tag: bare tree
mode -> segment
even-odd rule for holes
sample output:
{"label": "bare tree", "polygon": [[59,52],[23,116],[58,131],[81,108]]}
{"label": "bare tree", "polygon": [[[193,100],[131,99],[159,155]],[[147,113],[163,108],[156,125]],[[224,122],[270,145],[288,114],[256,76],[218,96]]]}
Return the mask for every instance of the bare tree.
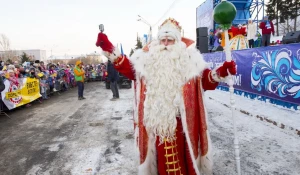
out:
{"label": "bare tree", "polygon": [[[285,22],[283,23],[279,23],[279,34],[282,35],[286,35],[287,33],[300,30],[300,18],[296,18],[296,20],[294,19],[285,20]],[[294,26],[295,25],[297,26]]]}
{"label": "bare tree", "polygon": [[295,26],[296,26],[294,30],[295,31],[296,31],[300,30],[300,18],[297,18],[297,22],[295,19]]}
{"label": "bare tree", "polygon": [[0,47],[2,51],[6,51],[10,50],[10,42],[8,38],[3,34],[1,34],[0,37]]}
{"label": "bare tree", "polygon": [[16,55],[15,51],[11,50],[9,38],[8,40],[8,36],[7,38],[6,35],[2,34],[0,36],[0,47],[1,59],[3,59],[3,61],[12,60],[16,57]]}

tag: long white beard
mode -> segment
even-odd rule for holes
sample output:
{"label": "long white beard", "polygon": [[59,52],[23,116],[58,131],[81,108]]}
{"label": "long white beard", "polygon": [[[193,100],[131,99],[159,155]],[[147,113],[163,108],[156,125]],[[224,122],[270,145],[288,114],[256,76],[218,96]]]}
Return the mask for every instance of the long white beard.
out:
{"label": "long white beard", "polygon": [[185,48],[180,43],[170,46],[169,45],[165,51],[165,46],[157,45],[151,47],[145,61],[144,75],[146,82],[146,98],[144,104],[144,122],[147,132],[151,132],[160,137],[160,141],[163,141],[164,137],[170,140],[173,140],[175,136],[175,132],[177,124],[176,117],[179,112],[180,99],[181,89],[185,81],[184,72],[188,70],[185,69],[188,62],[188,55]]}

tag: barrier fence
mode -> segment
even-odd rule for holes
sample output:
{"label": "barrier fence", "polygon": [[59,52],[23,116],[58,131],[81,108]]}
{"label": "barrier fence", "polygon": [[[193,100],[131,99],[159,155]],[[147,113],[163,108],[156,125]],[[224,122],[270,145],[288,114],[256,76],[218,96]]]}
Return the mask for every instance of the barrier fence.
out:
{"label": "barrier fence", "polygon": [[[257,48],[242,50],[232,51],[232,57],[235,61],[237,65],[237,74],[234,78],[234,83],[235,93],[252,99],[256,99],[268,102],[297,110],[300,110],[300,44],[296,44],[290,44]],[[203,54],[205,59],[211,68],[214,68],[221,65],[225,60],[225,52],[215,52],[213,53]],[[218,88],[224,90],[228,90],[228,86],[224,83],[220,83]]]}
{"label": "barrier fence", "polygon": [[[36,78],[25,77],[27,78],[18,78],[18,83],[15,83],[6,79],[4,80],[5,88],[1,93],[1,98],[5,106],[10,110],[32,102],[41,97],[45,92],[46,96],[50,95],[52,93],[68,90],[68,89],[76,86],[75,78],[74,77],[73,72],[67,73],[62,69],[50,75],[47,74],[46,78],[41,80]],[[105,77],[101,72],[90,71],[86,70],[85,80],[86,82],[95,81],[104,81]]]}

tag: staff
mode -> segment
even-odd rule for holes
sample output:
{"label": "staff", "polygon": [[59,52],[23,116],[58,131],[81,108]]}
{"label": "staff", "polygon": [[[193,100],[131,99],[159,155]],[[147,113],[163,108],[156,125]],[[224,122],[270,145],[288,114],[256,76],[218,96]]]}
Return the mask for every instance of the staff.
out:
{"label": "staff", "polygon": [[[234,19],[236,15],[236,10],[235,6],[231,3],[225,0],[222,1],[222,2],[217,5],[214,9],[213,15],[214,17],[214,21],[219,24],[224,31],[225,37],[225,50],[226,60],[227,62],[231,62],[232,60],[231,56],[231,52],[229,44],[228,30],[231,26],[231,24]],[[235,120],[235,101],[233,95],[234,94],[233,81],[232,77],[229,72],[229,74],[227,83],[229,86],[230,96],[230,100],[232,115],[233,120],[234,136],[234,142],[235,156],[237,172],[238,175],[241,175],[240,161],[239,152],[239,143],[237,135]]]}

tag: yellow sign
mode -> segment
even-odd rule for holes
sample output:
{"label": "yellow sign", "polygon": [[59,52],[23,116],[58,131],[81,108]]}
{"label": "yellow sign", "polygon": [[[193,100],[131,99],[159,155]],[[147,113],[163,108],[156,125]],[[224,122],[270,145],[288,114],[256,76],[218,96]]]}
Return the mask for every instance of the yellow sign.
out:
{"label": "yellow sign", "polygon": [[12,92],[7,92],[6,95],[6,99],[15,98],[17,98],[21,96],[21,90],[20,89]]}
{"label": "yellow sign", "polygon": [[4,98],[2,98],[3,101],[9,109],[12,109],[23,105],[31,102],[41,97],[40,90],[39,80],[35,78],[22,78],[18,79],[19,83],[18,87],[16,84],[15,84],[7,80],[5,82],[6,89],[2,92],[3,96],[5,94]]}

